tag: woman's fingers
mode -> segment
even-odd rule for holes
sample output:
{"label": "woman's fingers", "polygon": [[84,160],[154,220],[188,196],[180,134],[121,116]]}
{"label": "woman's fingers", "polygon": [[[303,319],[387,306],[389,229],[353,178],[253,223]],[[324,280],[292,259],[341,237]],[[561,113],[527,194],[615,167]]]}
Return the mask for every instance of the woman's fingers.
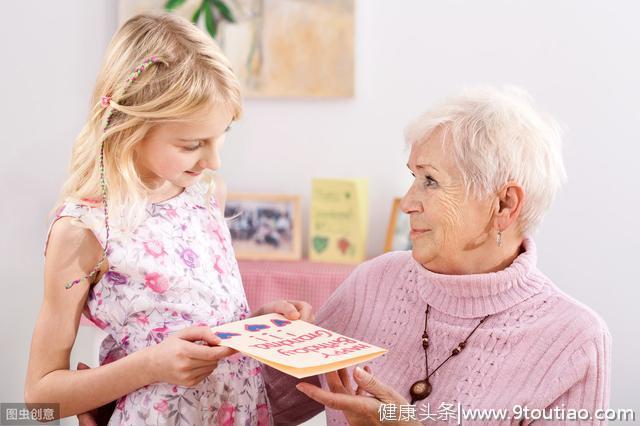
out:
{"label": "woman's fingers", "polygon": [[394,389],[376,379],[373,375],[359,367],[356,367],[354,374],[354,379],[358,385],[362,390],[367,392],[380,401],[384,403],[393,403],[404,402],[403,397],[397,393]]}
{"label": "woman's fingers", "polygon": [[283,315],[290,320],[297,320],[301,318],[301,315],[296,306],[292,303],[288,301],[283,300],[275,302],[274,311]]}
{"label": "woman's fingers", "polygon": [[[375,400],[342,393],[333,393],[322,389],[309,383],[301,382],[296,385],[297,389],[316,401],[330,408],[338,410],[344,410],[356,413],[367,413],[367,402]],[[339,380],[336,374],[336,379]]]}
{"label": "woman's fingers", "polygon": [[278,300],[269,303],[256,310],[252,316],[257,316],[270,313],[278,313],[290,320],[298,320],[300,319],[309,322],[313,322],[314,318],[311,305],[304,301],[290,300]]}
{"label": "woman's fingers", "polygon": [[347,393],[345,388],[339,375],[335,370],[331,372],[324,374],[329,388],[333,393]]}
{"label": "woman's fingers", "polygon": [[297,318],[307,322],[313,323],[315,319],[312,311],[312,307],[308,302],[294,300],[290,300],[289,303],[293,305],[300,314],[301,317]]}
{"label": "woman's fingers", "polygon": [[91,414],[90,412],[86,412],[86,413],[79,414],[77,415],[78,421],[78,425],[81,426],[98,426],[97,422]]}
{"label": "woman's fingers", "polygon": [[[92,411],[87,412],[83,413],[77,415],[78,421],[79,426],[98,426],[95,418]],[[86,370],[92,368],[86,364],[82,362],[77,362],[77,370]]]}
{"label": "woman's fingers", "polygon": [[[355,394],[361,396],[369,396],[370,394],[366,391],[359,385],[358,385],[356,389]],[[372,374],[372,372],[369,366],[365,366],[364,369],[367,373]],[[355,370],[354,373],[355,375]]]}
{"label": "woman's fingers", "polygon": [[343,388],[350,394],[354,394],[354,393],[349,375],[347,368],[338,370],[338,375],[342,384]]}
{"label": "woman's fingers", "polygon": [[300,314],[296,306],[289,302],[285,300],[278,300],[269,303],[261,307],[256,311],[255,310],[254,316],[271,313],[276,313],[280,314],[284,316],[290,320],[296,320],[300,318]]}

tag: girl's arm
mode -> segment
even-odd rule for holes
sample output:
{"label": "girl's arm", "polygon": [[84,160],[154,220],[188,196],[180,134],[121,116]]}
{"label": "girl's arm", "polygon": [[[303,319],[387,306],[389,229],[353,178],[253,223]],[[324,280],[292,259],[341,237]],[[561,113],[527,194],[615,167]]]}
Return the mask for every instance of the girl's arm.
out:
{"label": "girl's arm", "polygon": [[[70,355],[76,336],[82,311],[90,288],[84,281],[66,290],[65,283],[80,276],[86,276],[99,261],[102,251],[91,231],[73,225],[70,218],[61,218],[54,224],[49,240],[48,255],[45,260],[45,288],[44,299],[33,335],[25,388],[25,402],[30,403],[60,403],[60,417],[65,417],[89,411],[149,384],[162,382],[189,387],[195,386],[214,371],[219,361],[236,352],[230,348],[218,346],[219,338],[206,326],[187,327],[177,331],[159,343],[97,368],[79,371],[69,371]],[[103,273],[109,268],[103,265]]]}
{"label": "girl's arm", "polygon": [[[26,403],[60,403],[60,418],[74,415],[105,404],[152,382],[147,350],[140,351],[103,367],[81,371],[70,371],[70,354],[76,337],[80,319],[89,291],[89,286],[84,280],[67,290],[64,285],[71,280],[89,274],[101,257],[102,249],[91,231],[72,224],[72,218],[65,217],[58,220],[52,228],[45,259],[45,288],[43,301],[33,334],[24,395]],[[103,265],[103,273],[108,266]]]}

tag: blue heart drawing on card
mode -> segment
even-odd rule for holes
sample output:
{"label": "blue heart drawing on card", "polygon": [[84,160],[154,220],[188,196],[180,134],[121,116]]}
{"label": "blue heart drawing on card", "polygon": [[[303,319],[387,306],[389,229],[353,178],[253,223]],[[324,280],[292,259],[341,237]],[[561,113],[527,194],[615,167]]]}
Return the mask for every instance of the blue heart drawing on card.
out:
{"label": "blue heart drawing on card", "polygon": [[287,326],[285,325],[291,324],[291,322],[286,320],[274,319],[272,319],[271,322],[277,326],[280,327]]}
{"label": "blue heart drawing on card", "polygon": [[242,334],[230,332],[216,332],[215,335],[224,340],[229,339],[236,336],[240,336]]}
{"label": "blue heart drawing on card", "polygon": [[245,326],[245,330],[253,332],[259,331],[261,330],[270,328],[270,326],[263,324],[246,324]]}

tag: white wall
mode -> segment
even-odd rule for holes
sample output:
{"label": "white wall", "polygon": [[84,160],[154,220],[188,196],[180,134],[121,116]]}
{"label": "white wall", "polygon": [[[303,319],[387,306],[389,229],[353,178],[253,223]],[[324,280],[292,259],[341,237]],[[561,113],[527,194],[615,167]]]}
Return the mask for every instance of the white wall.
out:
{"label": "white wall", "polygon": [[[1,228],[0,269],[0,394],[0,402],[21,402],[31,335],[42,298],[43,288],[43,249],[48,214],[57,196],[69,160],[71,146],[87,114],[90,94],[104,50],[116,27],[115,3],[109,0],[93,1],[74,0],[59,2],[27,2],[5,1],[0,4],[0,137],[0,182],[0,224]],[[90,360],[89,365],[97,365],[95,344],[98,334],[92,329],[81,329],[72,364],[75,369],[75,360]],[[63,423],[78,424],[71,419]]]}
{"label": "white wall", "polygon": [[[640,33],[636,30],[640,4],[632,1],[434,1],[414,0],[408,1],[358,0],[356,23],[356,97],[342,100],[248,100],[243,121],[235,125],[225,145],[223,173],[232,190],[301,193],[307,204],[311,177],[369,177],[371,215],[369,256],[381,253],[391,198],[402,194],[409,182],[402,140],[403,126],[440,97],[456,92],[464,85],[512,83],[526,87],[543,107],[567,126],[566,160],[570,182],[553,207],[537,237],[541,267],[561,288],[598,311],[606,320],[613,335],[612,407],[637,408],[639,347],[636,316],[640,282],[634,266],[639,250],[639,227],[633,220],[640,205],[635,166],[640,152],[635,124],[639,122]],[[4,2],[0,26],[3,57],[1,73],[2,175],[0,222],[2,228],[0,321],[5,349],[0,356],[0,401],[20,401],[31,330],[42,295],[42,247],[47,212],[62,181],[72,142],[84,119],[91,87],[105,46],[115,27],[115,1],[77,1],[53,2]],[[91,337],[80,345],[89,354]]]}

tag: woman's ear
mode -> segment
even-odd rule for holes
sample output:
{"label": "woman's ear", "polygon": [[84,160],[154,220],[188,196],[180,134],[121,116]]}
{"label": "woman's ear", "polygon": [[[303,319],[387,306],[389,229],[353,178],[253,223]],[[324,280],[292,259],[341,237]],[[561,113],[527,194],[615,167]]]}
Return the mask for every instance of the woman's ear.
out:
{"label": "woman's ear", "polygon": [[503,231],[510,227],[518,219],[521,212],[525,196],[524,189],[518,184],[516,182],[510,181],[501,188],[497,195],[496,206],[494,213],[494,225],[498,230]]}

